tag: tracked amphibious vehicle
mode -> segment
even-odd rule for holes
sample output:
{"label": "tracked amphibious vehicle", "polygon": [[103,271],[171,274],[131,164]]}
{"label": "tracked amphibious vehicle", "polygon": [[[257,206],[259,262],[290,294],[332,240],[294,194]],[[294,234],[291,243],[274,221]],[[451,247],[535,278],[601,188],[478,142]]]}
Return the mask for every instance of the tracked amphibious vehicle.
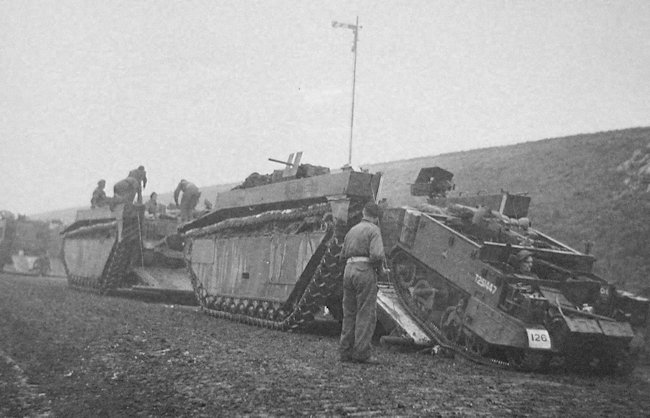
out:
{"label": "tracked amphibious vehicle", "polygon": [[0,272],[7,265],[8,272],[32,275],[46,275],[51,274],[51,262],[59,256],[61,241],[58,234],[60,222],[48,222],[30,219],[22,215],[15,217],[11,212],[0,210]]}
{"label": "tracked amphibious vehicle", "polygon": [[322,306],[328,306],[333,314],[340,317],[342,264],[339,255],[344,237],[349,227],[361,220],[361,209],[366,202],[373,199],[378,187],[379,176],[353,171],[326,174],[329,170],[324,168],[299,164],[300,154],[294,159],[292,154],[285,170],[276,172],[273,178],[260,180],[260,175],[248,177],[258,179],[253,183],[248,181],[234,190],[218,194],[213,211],[181,228],[189,240],[186,245],[187,264],[196,295],[202,308],[214,315],[276,329],[290,329],[312,319]]}
{"label": "tracked amphibious vehicle", "polygon": [[[647,318],[649,301],[615,289],[592,271],[594,257],[579,252],[531,228],[527,215],[530,198],[524,195],[502,194],[449,198],[445,194],[451,189],[450,176],[438,171],[435,178],[430,176],[431,168],[411,187],[412,194],[428,196],[429,202],[417,208],[396,208],[383,211],[382,231],[392,270],[390,278],[380,285],[379,306],[390,315],[383,315],[386,326],[395,335],[422,344],[436,342],[479,362],[528,370],[542,370],[552,365],[608,372],[630,370],[630,343],[635,335],[632,326],[644,324]],[[519,272],[513,262],[519,254],[534,258],[532,271]],[[444,178],[443,188],[439,180]]]}
{"label": "tracked amphibious vehicle", "polygon": [[106,207],[78,211],[76,221],[63,231],[63,258],[69,286],[75,289],[102,294],[107,294],[186,304],[195,304],[194,295],[181,258],[182,244],[175,239],[171,249],[167,243],[174,234],[176,227],[175,221],[144,220],[144,209],[142,205],[118,204],[112,208]]}

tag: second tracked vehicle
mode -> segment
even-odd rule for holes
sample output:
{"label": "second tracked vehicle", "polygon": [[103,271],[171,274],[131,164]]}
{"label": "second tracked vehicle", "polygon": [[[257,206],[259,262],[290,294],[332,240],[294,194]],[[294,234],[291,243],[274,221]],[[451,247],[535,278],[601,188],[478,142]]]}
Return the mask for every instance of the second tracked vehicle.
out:
{"label": "second tracked vehicle", "polygon": [[[286,170],[276,174],[274,183],[265,181],[255,187],[239,187],[231,191],[218,194],[213,211],[181,228],[188,239],[186,246],[187,263],[197,299],[204,310],[214,315],[276,329],[290,329],[312,320],[321,307],[327,306],[334,315],[340,317],[341,283],[342,267],[339,256],[344,236],[349,227],[361,220],[361,209],[366,202],[374,199],[380,176],[352,171],[309,176],[310,172],[319,173],[330,170],[314,169],[298,164],[299,154],[294,161],[292,154]],[[299,172],[305,177],[297,178]]]}

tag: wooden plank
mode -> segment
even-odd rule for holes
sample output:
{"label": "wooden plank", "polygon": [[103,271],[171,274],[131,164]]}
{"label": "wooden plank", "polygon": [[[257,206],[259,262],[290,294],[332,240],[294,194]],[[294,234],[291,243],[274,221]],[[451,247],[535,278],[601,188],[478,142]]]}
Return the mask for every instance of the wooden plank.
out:
{"label": "wooden plank", "polygon": [[377,296],[377,307],[388,315],[397,326],[412,339],[415,344],[424,345],[430,345],[432,341],[427,334],[411,317],[411,316],[404,307],[392,287],[380,287]]}

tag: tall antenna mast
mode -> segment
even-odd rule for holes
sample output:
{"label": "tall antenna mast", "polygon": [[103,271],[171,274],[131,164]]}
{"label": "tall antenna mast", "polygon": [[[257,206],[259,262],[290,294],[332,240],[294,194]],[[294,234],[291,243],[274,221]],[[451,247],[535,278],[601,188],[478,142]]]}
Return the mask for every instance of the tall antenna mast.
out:
{"label": "tall antenna mast", "polygon": [[348,166],[351,166],[352,156],[353,129],[354,119],[355,94],[356,80],[357,49],[358,36],[358,32],[361,28],[359,25],[359,20],[358,15],[356,19],[356,24],[350,24],[333,21],[331,25],[335,28],[344,28],[351,29],[354,34],[354,38],[352,50],[354,54],[353,79],[352,88],[352,103],[351,108],[350,131]]}

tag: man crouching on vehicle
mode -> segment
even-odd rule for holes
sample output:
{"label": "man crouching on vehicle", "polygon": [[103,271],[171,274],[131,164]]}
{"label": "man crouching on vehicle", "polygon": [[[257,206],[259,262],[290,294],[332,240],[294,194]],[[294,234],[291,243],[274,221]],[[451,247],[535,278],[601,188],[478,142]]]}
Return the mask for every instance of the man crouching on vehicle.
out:
{"label": "man crouching on vehicle", "polygon": [[343,318],[340,342],[340,360],[346,362],[377,363],[371,356],[371,341],[375,328],[376,322],[377,274],[375,270],[382,268],[384,259],[384,249],[380,230],[378,226],[379,206],[373,202],[368,202],[363,209],[363,220],[350,229],[345,237],[342,256],[347,260],[343,280]]}

